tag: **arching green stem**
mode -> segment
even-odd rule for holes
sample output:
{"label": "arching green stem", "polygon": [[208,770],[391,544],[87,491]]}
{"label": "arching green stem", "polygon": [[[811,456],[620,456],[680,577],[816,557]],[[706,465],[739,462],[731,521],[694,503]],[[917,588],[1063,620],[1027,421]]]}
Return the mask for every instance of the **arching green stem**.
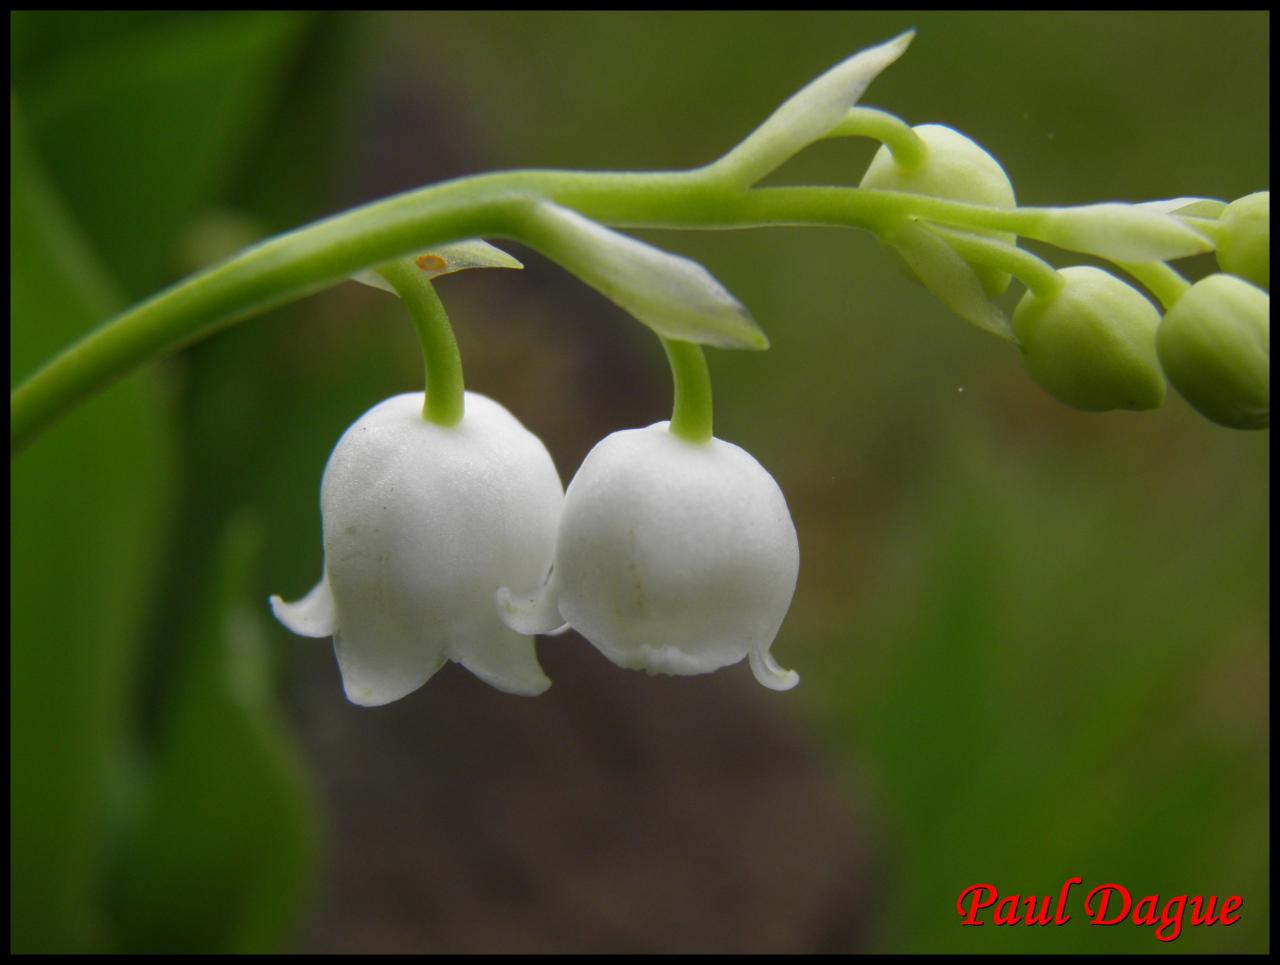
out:
{"label": "arching green stem", "polygon": [[1166,311],[1172,308],[1185,292],[1192,286],[1181,274],[1164,262],[1137,263],[1117,262],[1117,265],[1136,279],[1156,297]]}
{"label": "arching green stem", "polygon": [[713,434],[713,412],[711,380],[702,347],[693,343],[659,337],[671,368],[674,386],[673,412],[669,428],[671,433],[689,442],[704,443],[710,440]]}
{"label": "arching green stem", "polygon": [[446,427],[455,425],[462,420],[464,413],[464,386],[461,359],[454,334],[442,302],[425,272],[411,259],[403,259],[380,267],[377,271],[398,293],[409,311],[418,335],[424,361],[426,387],[423,416],[426,420]]}
{"label": "arching green stem", "polygon": [[866,136],[881,141],[890,150],[896,163],[904,169],[913,170],[923,165],[927,155],[927,147],[924,141],[908,124],[889,112],[873,108],[855,107],[850,109],[845,118],[826,137]]}
{"label": "arching green stem", "polygon": [[267,240],[142,302],[84,336],[19,385],[11,394],[11,453],[15,452],[44,427],[143,362],[163,356],[231,324],[333,285],[360,271],[430,247],[470,238],[509,238],[524,242],[531,209],[544,198],[602,223],[618,227],[726,229],[781,225],[831,225],[879,230],[905,214],[966,228],[1008,231],[1040,240],[1050,213],[1045,209],[998,209],[901,193],[845,187],[788,187],[734,190],[717,181],[712,165],[686,172],[604,173],[561,171],[520,171],[470,177],[409,192],[361,207]]}
{"label": "arching green stem", "polygon": [[931,224],[930,229],[945,239],[956,252],[971,262],[976,262],[1010,273],[1037,296],[1049,296],[1057,292],[1064,284],[1061,275],[1048,263],[1027,251],[999,240]]}

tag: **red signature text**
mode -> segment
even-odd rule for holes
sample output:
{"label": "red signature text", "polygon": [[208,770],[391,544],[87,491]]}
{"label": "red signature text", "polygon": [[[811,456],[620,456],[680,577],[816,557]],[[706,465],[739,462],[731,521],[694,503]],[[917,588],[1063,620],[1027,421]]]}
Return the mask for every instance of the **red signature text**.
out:
{"label": "red signature text", "polygon": [[[1187,926],[1232,925],[1239,921],[1244,899],[1239,894],[1226,897],[1177,895],[1164,900],[1157,893],[1135,899],[1128,888],[1115,882],[1098,885],[1085,893],[1080,906],[1085,917],[1095,926],[1129,924],[1154,928],[1154,937],[1163,942],[1175,941]],[[955,906],[964,926],[996,925],[1060,926],[1070,922],[1071,890],[1083,884],[1083,878],[1073,877],[1066,880],[1055,894],[1042,895],[1000,894],[995,885],[984,883],[971,885],[960,893]]]}

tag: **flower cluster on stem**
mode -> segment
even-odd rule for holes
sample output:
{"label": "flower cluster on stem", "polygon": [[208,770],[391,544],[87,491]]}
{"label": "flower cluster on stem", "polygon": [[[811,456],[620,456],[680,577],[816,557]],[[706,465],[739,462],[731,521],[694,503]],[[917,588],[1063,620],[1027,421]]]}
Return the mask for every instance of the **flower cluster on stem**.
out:
{"label": "flower cluster on stem", "polygon": [[[1269,427],[1269,191],[1232,201],[1188,197],[1134,204],[1111,202],[1070,207],[1020,207],[1004,166],[972,138],[943,124],[915,125],[856,103],[878,74],[904,54],[913,36],[909,32],[844,60],[793,95],[735,147],[710,164],[684,171],[629,173],[527,170],[463,178],[389,198],[262,242],[124,312],[55,357],[11,394],[11,452],[16,452],[54,420],[133,367],[267,309],[353,276],[401,296],[422,340],[427,387],[423,396],[398,396],[370,409],[338,442],[322,482],[326,575],[297,605],[272,600],[279,619],[301,634],[334,637],[348,694],[359,703],[383,703],[414,689],[451,659],[502,689],[529,694],[546,688],[529,637],[571,625],[614,662],[659,673],[693,674],[747,659],[761,683],[782,690],[796,682],[768,653],[794,591],[799,555],[786,501],[770,475],[746,452],[712,435],[710,382],[701,347],[765,350],[769,339],[748,310],[701,265],[628,236],[621,228],[739,228],[775,225],[839,225],[869,230],[955,315],[1017,347],[1032,378],[1054,397],[1080,410],[1151,409],[1163,403],[1167,382],[1211,422],[1243,430]],[[661,338],[676,384],[671,421],[613,434],[594,449],[565,491],[542,444],[497,402],[464,391],[459,353],[432,279],[463,268],[519,266],[480,238],[509,238],[539,251],[627,311]],[[857,186],[758,187],[760,181],[810,144],[831,137],[872,137],[882,144]],[[1109,269],[1077,265],[1058,268],[1018,244],[1028,238],[1110,262],[1152,293],[1155,302]],[[1168,262],[1212,251],[1221,270],[1191,285]],[[1010,316],[998,300],[1015,279],[1026,289]]]}

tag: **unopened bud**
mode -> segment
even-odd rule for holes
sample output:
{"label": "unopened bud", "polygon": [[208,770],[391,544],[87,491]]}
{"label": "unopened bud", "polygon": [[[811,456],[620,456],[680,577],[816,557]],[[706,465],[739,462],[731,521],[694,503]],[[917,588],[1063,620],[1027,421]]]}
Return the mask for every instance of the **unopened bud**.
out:
{"label": "unopened bud", "polygon": [[1228,274],[1214,274],[1194,284],[1170,309],[1156,333],[1159,359],[1169,380],[1190,405],[1211,421],[1231,428],[1252,429],[1269,427],[1269,294],[1244,280]]}
{"label": "unopened bud", "polygon": [[1217,261],[1223,271],[1238,276],[1264,289],[1269,290],[1269,190],[1246,195],[1228,205],[1218,220],[1225,230],[1217,245]]}
{"label": "unopened bud", "polygon": [[[1008,177],[997,160],[971,139],[949,127],[936,124],[925,124],[912,128],[928,148],[925,161],[917,167],[905,168],[897,162],[888,148],[883,145],[874,157],[861,182],[863,188],[906,192],[954,201],[1012,209],[1015,205],[1014,190]],[[998,295],[1007,289],[1011,275],[987,265],[973,265],[987,295]],[[1016,235],[1000,232],[983,232],[1010,244],[1016,243]]]}
{"label": "unopened bud", "polygon": [[1156,353],[1155,334],[1161,318],[1152,304],[1134,288],[1098,267],[1081,266],[1065,268],[1059,273],[1064,283],[1054,294],[1026,293],[1013,314],[1013,329],[1019,341],[1033,379],[1057,399],[1085,412],[1118,409],[1144,410],[1158,407],[1164,399],[1165,385]]}

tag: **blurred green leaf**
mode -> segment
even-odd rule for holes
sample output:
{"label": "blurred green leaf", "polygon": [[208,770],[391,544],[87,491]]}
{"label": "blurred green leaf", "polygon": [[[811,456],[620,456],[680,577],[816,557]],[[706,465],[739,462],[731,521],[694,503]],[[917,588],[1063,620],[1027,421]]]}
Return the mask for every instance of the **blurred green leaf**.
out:
{"label": "blurred green leaf", "polygon": [[154,761],[143,780],[135,822],[116,845],[108,900],[119,927],[121,947],[132,952],[263,952],[277,950],[296,924],[315,865],[317,832],[315,806],[298,759],[275,712],[261,601],[251,593],[262,532],[247,516],[237,516],[225,528],[212,581],[192,610],[183,662],[170,679]]}
{"label": "blurred green leaf", "polygon": [[[950,467],[908,500],[925,513],[925,524],[895,530],[897,560],[880,562],[888,573],[868,595],[895,613],[882,628],[855,636],[886,641],[884,655],[859,655],[830,642],[819,682],[825,722],[865,756],[893,806],[885,821],[898,868],[880,942],[896,952],[1164,951],[1147,928],[1094,929],[1082,914],[1083,888],[1074,893],[1066,928],[959,928],[954,908],[961,889],[978,882],[993,882],[1002,894],[1055,894],[1069,876],[1083,876],[1087,889],[1106,881],[1121,882],[1136,895],[1243,894],[1253,913],[1232,930],[1187,929],[1176,950],[1257,949],[1265,932],[1266,863],[1245,853],[1223,854],[1224,829],[1254,827],[1265,808],[1265,775],[1248,772],[1265,747],[1265,736],[1253,733],[1237,707],[1217,708],[1203,694],[1206,676],[1237,688],[1236,673],[1259,661],[1259,629],[1251,603],[1266,585],[1266,550],[1253,539],[1266,478],[1241,479],[1231,511],[1219,510],[1212,527],[1146,527],[1189,500],[1179,486],[1153,496],[1136,473],[1112,472],[1103,501],[1086,484],[1103,465],[1116,470],[1114,455],[1098,460],[1048,450],[1012,457],[981,423],[969,420],[946,446],[938,464]],[[1034,559],[1036,579],[1028,581],[1019,571]]]}
{"label": "blurred green leaf", "polygon": [[11,10],[11,79],[19,78],[64,50],[100,40],[109,35],[133,30],[145,22],[155,22],[161,18],[177,19],[179,12],[88,10]]}
{"label": "blurred green leaf", "polygon": [[27,68],[14,76],[15,87],[28,109],[33,139],[84,229],[127,290],[141,297],[172,276],[174,249],[187,223],[226,187],[268,116],[282,72],[300,41],[308,15],[296,12],[194,13],[91,17],[95,30],[56,14],[29,14],[22,19]]}
{"label": "blurred green leaf", "polygon": [[[103,940],[92,897],[111,762],[118,756],[137,652],[172,493],[172,442],[166,401],[156,371],[144,371],[124,380],[65,419],[13,460],[11,480],[11,756],[11,948],[16,951],[61,951],[101,947]],[[16,380],[35,364],[106,317],[119,303],[45,176],[29,144],[16,101],[11,114],[11,379]]]}

